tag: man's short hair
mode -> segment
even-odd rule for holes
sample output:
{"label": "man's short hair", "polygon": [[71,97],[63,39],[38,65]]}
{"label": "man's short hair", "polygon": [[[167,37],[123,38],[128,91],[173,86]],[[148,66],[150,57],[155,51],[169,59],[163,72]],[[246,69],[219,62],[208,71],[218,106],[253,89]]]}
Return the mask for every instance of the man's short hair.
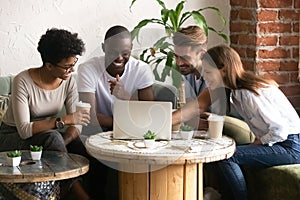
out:
{"label": "man's short hair", "polygon": [[131,40],[131,35],[130,31],[126,28],[122,26],[118,25],[114,26],[108,29],[105,35],[105,36],[104,40],[106,40],[114,36],[117,38],[130,38]]}
{"label": "man's short hair", "polygon": [[200,47],[206,49],[207,41],[207,37],[205,32],[198,26],[189,26],[187,27],[182,29],[175,33],[174,33],[173,37],[173,41],[174,45],[179,46],[183,46]]}

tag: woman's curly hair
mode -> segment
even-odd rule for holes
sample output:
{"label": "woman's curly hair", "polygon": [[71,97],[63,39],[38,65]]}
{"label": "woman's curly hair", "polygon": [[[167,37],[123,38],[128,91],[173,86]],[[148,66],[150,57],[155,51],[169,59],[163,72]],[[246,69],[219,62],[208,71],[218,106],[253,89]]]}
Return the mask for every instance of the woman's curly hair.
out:
{"label": "woman's curly hair", "polygon": [[82,55],[82,54],[85,50],[84,44],[82,40],[78,38],[78,34],[76,33],[72,33],[66,30],[62,29],[52,28],[53,29],[48,29],[44,35],[42,35],[38,44],[37,50],[40,52],[43,63],[44,64],[48,62],[49,63],[55,64],[59,63],[62,59],[68,58],[77,55]]}

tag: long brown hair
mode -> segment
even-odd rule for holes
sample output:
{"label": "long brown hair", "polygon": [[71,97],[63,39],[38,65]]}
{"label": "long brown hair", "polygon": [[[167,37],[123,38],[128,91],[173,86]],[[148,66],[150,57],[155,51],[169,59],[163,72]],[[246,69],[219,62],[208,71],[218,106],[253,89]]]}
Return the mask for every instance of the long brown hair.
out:
{"label": "long brown hair", "polygon": [[267,88],[270,84],[278,86],[274,80],[270,79],[264,78],[253,73],[254,72],[245,71],[239,55],[234,49],[228,46],[224,45],[218,45],[208,50],[204,57],[204,59],[210,60],[210,62],[213,62],[212,66],[216,66],[219,70],[224,68],[225,74],[223,78],[224,84],[231,89],[235,90],[238,89],[246,89],[259,95],[258,90],[261,88]]}

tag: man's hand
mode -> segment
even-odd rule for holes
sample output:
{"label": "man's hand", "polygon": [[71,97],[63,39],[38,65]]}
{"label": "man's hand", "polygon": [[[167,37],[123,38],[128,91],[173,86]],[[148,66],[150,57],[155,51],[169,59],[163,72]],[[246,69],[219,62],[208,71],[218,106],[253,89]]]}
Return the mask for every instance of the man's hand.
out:
{"label": "man's hand", "polygon": [[110,88],[111,94],[120,99],[124,100],[128,100],[130,99],[130,95],[125,91],[123,83],[120,81],[120,77],[117,73],[115,80],[108,80],[108,81],[110,84]]}

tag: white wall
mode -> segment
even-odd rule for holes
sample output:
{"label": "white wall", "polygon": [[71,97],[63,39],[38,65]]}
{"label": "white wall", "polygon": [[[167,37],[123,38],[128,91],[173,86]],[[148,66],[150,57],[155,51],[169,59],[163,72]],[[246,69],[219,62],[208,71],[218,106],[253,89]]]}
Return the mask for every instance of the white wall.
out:
{"label": "white wall", "polygon": [[[80,58],[78,64],[90,57],[101,53],[100,46],[106,31],[112,25],[120,24],[126,26],[130,31],[141,19],[148,18],[160,18],[160,8],[155,0],[137,0],[130,13],[129,6],[132,0],[36,0],[0,0],[0,75],[4,75],[15,74],[29,67],[37,67],[41,65],[40,55],[36,49],[40,36],[46,32],[47,28],[57,27],[66,29],[72,32],[77,32],[86,45],[86,53]],[[229,0],[212,0],[208,1],[190,0],[185,3],[185,10],[192,10],[207,6],[215,6],[221,9],[223,13],[228,19],[229,13]],[[212,32],[209,36],[209,46],[224,42]],[[215,17],[209,13],[204,13],[207,17],[208,22],[215,27],[219,27],[220,23],[214,19]],[[180,1],[177,0],[165,0],[167,7],[172,8]],[[146,32],[157,32],[154,27],[149,27]],[[137,48],[141,48],[144,44],[136,44]],[[228,24],[224,32],[228,34]],[[150,35],[155,38],[155,33]]]}

